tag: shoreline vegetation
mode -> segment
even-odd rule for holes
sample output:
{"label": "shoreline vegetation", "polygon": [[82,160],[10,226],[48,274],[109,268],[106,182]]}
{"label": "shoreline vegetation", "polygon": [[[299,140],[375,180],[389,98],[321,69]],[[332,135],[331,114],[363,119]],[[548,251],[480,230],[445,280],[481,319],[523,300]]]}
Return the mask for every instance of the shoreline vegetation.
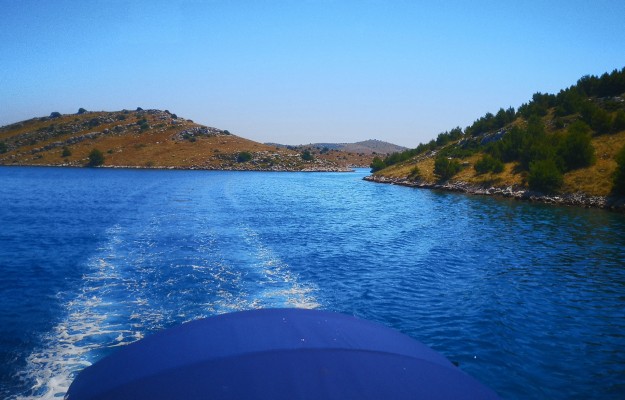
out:
{"label": "shoreline vegetation", "polygon": [[422,143],[415,148],[383,158],[375,157],[371,165],[372,176],[364,178],[369,181],[482,195],[491,195],[537,202],[624,211],[625,185],[625,68],[596,76],[583,76],[573,85],[554,94],[536,92],[529,101],[518,108],[501,108],[495,114],[488,112],[463,129],[458,127],[442,133],[428,143]]}
{"label": "shoreline vegetation", "polygon": [[390,178],[373,174],[362,179],[370,182],[404,186],[408,187],[462,193],[470,195],[492,196],[517,200],[565,206],[571,206],[587,208],[596,208],[625,213],[625,197],[613,196],[592,196],[581,192],[575,193],[564,193],[547,195],[539,192],[530,190],[519,185],[501,186],[482,185],[459,181],[454,182],[432,183],[421,181],[412,181],[408,179],[398,178]]}

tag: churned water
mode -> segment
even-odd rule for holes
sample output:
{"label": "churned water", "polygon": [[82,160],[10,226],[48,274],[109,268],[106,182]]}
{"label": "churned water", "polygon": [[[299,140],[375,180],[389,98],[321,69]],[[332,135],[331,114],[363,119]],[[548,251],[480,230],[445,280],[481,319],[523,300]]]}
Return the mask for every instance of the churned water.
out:
{"label": "churned water", "polygon": [[164,328],[198,318],[238,310],[266,307],[322,308],[374,320],[401,331],[434,348],[504,397],[511,399],[625,398],[625,216],[602,211],[556,207],[363,182],[364,169],[351,173],[281,173],[34,168],[0,167],[0,398],[60,398],[78,371],[122,346]]}

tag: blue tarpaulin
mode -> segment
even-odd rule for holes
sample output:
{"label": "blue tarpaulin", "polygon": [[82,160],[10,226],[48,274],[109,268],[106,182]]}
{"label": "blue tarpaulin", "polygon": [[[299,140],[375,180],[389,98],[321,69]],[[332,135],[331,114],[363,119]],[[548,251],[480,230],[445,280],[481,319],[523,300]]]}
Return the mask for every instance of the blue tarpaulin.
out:
{"label": "blue tarpaulin", "polygon": [[497,399],[495,393],[456,367],[444,357],[416,340],[382,325],[347,315],[322,311],[298,309],[263,309],[226,314],[190,322],[158,333],[127,346],[82,371],[73,382],[66,396],[67,400],[184,399],[478,399]]}

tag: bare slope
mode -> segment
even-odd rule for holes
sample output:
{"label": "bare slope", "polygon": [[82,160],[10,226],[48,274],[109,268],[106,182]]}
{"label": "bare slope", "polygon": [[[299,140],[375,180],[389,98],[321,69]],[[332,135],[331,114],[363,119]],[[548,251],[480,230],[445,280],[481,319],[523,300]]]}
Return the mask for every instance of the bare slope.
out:
{"label": "bare slope", "polygon": [[166,111],[138,109],[134,111],[125,110],[114,112],[87,112],[81,109],[78,114],[62,115],[53,112],[49,117],[35,118],[0,128],[0,165],[86,166],[89,161],[89,154],[96,148],[104,154],[104,166],[115,167],[172,168],[297,171],[306,170],[333,171],[346,170],[347,162],[340,163],[315,157],[304,159],[301,153],[290,149],[272,147],[233,135],[226,130],[203,126]]}

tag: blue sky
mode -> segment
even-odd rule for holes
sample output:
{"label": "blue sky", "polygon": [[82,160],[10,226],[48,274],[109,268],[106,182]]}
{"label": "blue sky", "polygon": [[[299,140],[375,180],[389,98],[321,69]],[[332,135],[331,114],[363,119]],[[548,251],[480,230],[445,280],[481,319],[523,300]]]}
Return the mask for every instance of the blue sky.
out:
{"label": "blue sky", "polygon": [[412,147],[456,126],[465,127],[487,112],[527,102],[536,91],[556,93],[586,74],[598,74],[625,66],[625,0],[562,1],[329,1],[160,1],[156,0],[58,1],[0,0],[0,126],[56,111],[73,114],[80,108],[112,111],[139,107],[165,109],[200,123],[224,129],[254,141],[299,144],[318,142],[352,142],[374,138]]}

